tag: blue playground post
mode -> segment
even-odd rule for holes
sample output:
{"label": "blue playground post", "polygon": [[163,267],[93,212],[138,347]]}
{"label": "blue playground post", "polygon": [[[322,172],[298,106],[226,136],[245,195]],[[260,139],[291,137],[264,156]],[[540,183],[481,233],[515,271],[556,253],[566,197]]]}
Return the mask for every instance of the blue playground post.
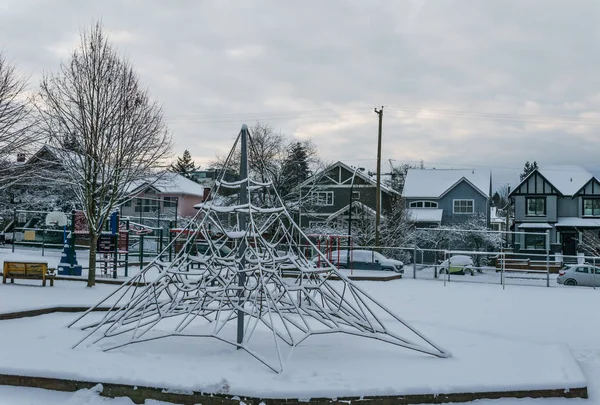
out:
{"label": "blue playground post", "polygon": [[58,275],[81,276],[82,274],[82,266],[77,263],[74,234],[75,228],[75,211],[72,211],[70,231],[67,231],[66,225],[64,228],[63,240],[64,240],[63,250],[60,262],[57,267]]}

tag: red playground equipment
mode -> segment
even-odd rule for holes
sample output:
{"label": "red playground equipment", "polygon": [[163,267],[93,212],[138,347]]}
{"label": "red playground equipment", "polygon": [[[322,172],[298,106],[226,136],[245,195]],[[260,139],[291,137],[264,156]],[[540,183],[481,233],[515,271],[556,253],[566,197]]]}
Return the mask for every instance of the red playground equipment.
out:
{"label": "red playground equipment", "polygon": [[[349,239],[350,248],[352,245],[352,238],[347,235],[335,234],[309,234],[308,237],[317,247],[329,261],[337,263],[339,269],[340,258],[342,251],[348,248],[347,244]],[[320,256],[318,256],[317,263],[318,268],[322,266],[322,260]],[[308,257],[310,247],[307,247],[305,253]]]}

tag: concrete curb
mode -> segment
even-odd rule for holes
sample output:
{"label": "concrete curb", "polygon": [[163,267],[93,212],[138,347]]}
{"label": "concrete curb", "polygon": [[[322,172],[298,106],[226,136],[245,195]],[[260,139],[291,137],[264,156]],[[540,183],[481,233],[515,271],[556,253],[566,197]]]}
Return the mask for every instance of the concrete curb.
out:
{"label": "concrete curb", "polygon": [[284,404],[288,405],[323,404],[347,404],[356,402],[367,405],[419,404],[438,404],[456,402],[466,402],[481,399],[520,398],[587,398],[587,388],[552,389],[538,390],[526,390],[498,392],[463,393],[441,394],[420,394],[401,396],[358,397],[297,399],[283,398],[259,398],[236,396],[225,394],[210,394],[199,392],[187,392],[175,391],[161,388],[108,383],[28,376],[0,374],[0,385],[31,387],[60,391],[73,392],[82,389],[90,389],[98,384],[102,384],[102,390],[100,395],[113,398],[118,397],[128,397],[136,404],[143,404],[146,399],[151,399],[178,404],[191,405],[201,403],[205,405],[239,405],[241,400],[248,405],[273,405]]}

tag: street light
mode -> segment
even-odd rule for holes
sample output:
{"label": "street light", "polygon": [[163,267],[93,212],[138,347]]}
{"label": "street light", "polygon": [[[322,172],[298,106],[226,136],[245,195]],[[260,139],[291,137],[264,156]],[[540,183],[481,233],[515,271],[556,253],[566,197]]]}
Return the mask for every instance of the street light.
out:
{"label": "street light", "polygon": [[366,169],[362,167],[357,167],[354,171],[351,179],[349,203],[349,216],[348,223],[347,256],[347,266],[350,266],[350,252],[351,238],[352,216],[353,191],[354,182],[356,174],[358,170],[364,171]]}

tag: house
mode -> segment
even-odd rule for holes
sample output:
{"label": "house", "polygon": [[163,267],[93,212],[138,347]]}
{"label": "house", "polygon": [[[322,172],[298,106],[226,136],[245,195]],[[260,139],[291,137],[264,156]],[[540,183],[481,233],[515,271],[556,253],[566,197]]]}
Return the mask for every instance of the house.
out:
{"label": "house", "polygon": [[489,225],[490,215],[491,175],[490,170],[438,169],[408,169],[402,194],[407,208],[409,217],[414,221],[417,227],[434,227],[456,223],[477,216],[484,218]]}
{"label": "house", "polygon": [[[298,223],[303,228],[312,228],[321,226],[342,227],[348,223],[350,208],[352,208],[352,223],[358,222],[362,219],[374,224],[376,212],[376,181],[363,170],[349,166],[339,161],[314,175],[299,185],[300,201],[305,202],[298,205]],[[399,193],[381,183],[381,205],[382,215],[391,209],[393,198],[399,197]]]}
{"label": "house", "polygon": [[192,217],[198,212],[193,206],[205,200],[207,190],[201,185],[179,174],[170,172],[163,172],[156,178],[142,182],[138,182],[130,187],[129,197],[120,207],[121,216],[135,218],[140,217],[145,218],[163,216],[163,220],[175,220],[181,217]]}
{"label": "house", "polygon": [[583,167],[566,165],[538,168],[529,174],[508,196],[514,200],[515,216],[514,251],[523,253],[545,253],[548,249],[552,254],[576,255],[582,238],[582,232],[586,230],[600,231],[600,181]]}
{"label": "house", "polygon": [[[239,177],[235,171],[229,168],[224,168],[220,169],[214,168],[208,168],[204,170],[197,169],[190,173],[190,179],[202,185],[206,189],[211,189],[214,187],[217,180],[219,176],[223,175],[223,180],[230,182],[236,181]],[[224,194],[231,194],[236,192],[234,191],[225,189],[224,191],[222,188],[221,193]]]}
{"label": "house", "polygon": [[505,232],[509,230],[513,222],[512,215],[509,215],[508,222],[508,228],[507,225],[507,220],[506,215],[500,211],[497,207],[492,206],[490,209],[490,229],[494,231],[500,231]]}

